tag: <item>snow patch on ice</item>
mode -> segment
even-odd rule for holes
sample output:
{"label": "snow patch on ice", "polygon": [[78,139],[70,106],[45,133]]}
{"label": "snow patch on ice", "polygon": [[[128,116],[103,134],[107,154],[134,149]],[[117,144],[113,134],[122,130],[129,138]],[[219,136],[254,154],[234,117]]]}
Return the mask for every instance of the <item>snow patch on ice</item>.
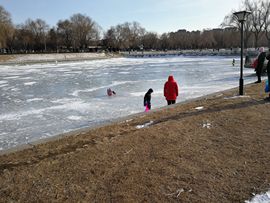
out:
{"label": "snow patch on ice", "polygon": [[26,111],[22,111],[17,113],[13,113],[5,114],[0,115],[0,121],[3,120],[17,120],[21,118],[22,117],[36,114],[40,114],[46,111],[63,110],[67,111],[70,110],[74,110],[85,113],[85,110],[90,108],[91,107],[93,108],[91,104],[92,103],[85,103],[81,101],[73,101],[75,102],[68,103],[61,105],[54,106],[40,109],[35,109]]}
{"label": "snow patch on ice", "polygon": [[[47,110],[77,110],[77,111],[85,113],[85,110],[90,108],[90,106],[93,110],[93,105],[90,103],[86,103],[82,101],[73,101],[75,102],[68,103],[61,105],[51,107],[47,108],[44,109]],[[97,106],[96,108],[98,108]]]}
{"label": "snow patch on ice", "polygon": [[153,95],[163,95],[163,90],[154,90]]}
{"label": "snow patch on ice", "polygon": [[5,79],[16,79],[20,77],[18,76],[8,76],[10,77],[5,77]]}
{"label": "snow patch on ice", "polygon": [[42,98],[35,98],[31,99],[28,99],[25,101],[29,102],[38,101],[42,101],[44,99]]}
{"label": "snow patch on ice", "polygon": [[81,120],[83,118],[80,116],[70,116],[66,118],[69,118],[67,119],[74,120]]}
{"label": "snow patch on ice", "polygon": [[133,92],[129,94],[136,97],[139,97],[144,96],[146,92]]}
{"label": "snow patch on ice", "polygon": [[26,86],[31,86],[37,83],[35,82],[27,82],[23,84]]}
{"label": "snow patch on ice", "polygon": [[0,84],[4,84],[8,83],[8,81],[2,80],[1,82],[0,80]]}
{"label": "snow patch on ice", "polygon": [[32,77],[22,77],[17,79],[24,80],[32,80],[34,78]]}
{"label": "snow patch on ice", "polygon": [[[148,89],[144,92],[133,92],[129,93],[131,96],[138,97],[144,96]],[[155,91],[154,89],[154,93],[153,91],[152,95],[158,95],[163,94],[163,90],[159,90]]]}
{"label": "snow patch on ice", "polygon": [[2,84],[1,86],[0,84],[0,88],[8,86],[8,84]]}
{"label": "snow patch on ice", "polygon": [[21,89],[17,88],[12,88],[11,91],[19,91]]}
{"label": "snow patch on ice", "polygon": [[77,90],[70,94],[71,95],[77,97],[79,96],[79,93],[83,92],[81,93],[92,92],[103,88],[110,87],[108,86],[103,86],[99,87],[93,88],[82,90]]}
{"label": "snow patch on ice", "polygon": [[61,99],[54,100],[50,101],[53,103],[57,103],[64,104],[76,101],[79,101],[79,99],[73,99],[67,98],[63,98]]}

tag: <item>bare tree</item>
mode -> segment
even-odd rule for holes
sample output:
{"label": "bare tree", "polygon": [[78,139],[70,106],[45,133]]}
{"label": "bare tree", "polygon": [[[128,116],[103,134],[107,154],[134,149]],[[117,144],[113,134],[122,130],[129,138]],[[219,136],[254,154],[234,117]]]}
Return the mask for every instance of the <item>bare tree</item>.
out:
{"label": "bare tree", "polygon": [[216,42],[212,31],[210,30],[204,30],[201,34],[200,38],[201,38],[200,42],[199,43],[200,47],[209,48],[214,48],[216,46],[217,42]]}
{"label": "bare tree", "polygon": [[169,48],[169,34],[168,33],[164,33],[160,36],[160,40],[159,45],[160,49],[165,51],[166,50]]}
{"label": "bare tree", "polygon": [[40,41],[41,42],[43,43],[44,47],[44,51],[48,50],[47,49],[47,34],[49,30],[49,27],[45,21],[41,19],[37,19],[34,23],[34,26],[33,26],[36,36]]}
{"label": "bare tree", "polygon": [[104,40],[103,38],[104,44],[111,52],[112,47],[113,48],[120,48],[117,45],[117,40],[116,31],[115,27],[111,27],[111,28],[107,30],[107,31],[104,35]]}
{"label": "bare tree", "polygon": [[185,29],[181,29],[176,32],[170,32],[169,35],[169,43],[170,49],[186,49],[190,46],[189,37],[189,31],[188,33]]}
{"label": "bare tree", "polygon": [[[239,47],[240,43],[240,37],[239,30],[235,27],[226,27],[223,32],[223,38],[224,44],[224,48],[228,48]],[[245,40],[245,45],[247,48],[247,46],[246,42],[247,43]],[[249,33],[251,33],[250,31]]]}
{"label": "bare tree", "polygon": [[123,50],[123,49],[128,50],[126,49],[130,49],[131,45],[131,38],[130,40],[131,34],[130,23],[127,22],[121,25],[117,25],[116,29],[118,38],[119,48]]}
{"label": "bare tree", "polygon": [[132,48],[135,48],[139,46],[137,45],[143,44],[144,47],[144,45],[141,40],[143,39],[142,38],[145,34],[146,33],[145,29],[141,27],[141,25],[137,22],[133,22],[130,24],[130,28],[131,32],[129,37],[131,42],[130,43]]}
{"label": "bare tree", "polygon": [[107,44],[107,46],[113,46],[113,48],[118,49],[124,50],[137,49],[142,45],[142,37],[144,36],[145,30],[145,29],[140,26],[139,23],[135,22],[131,23],[127,22],[125,23],[116,25],[116,26],[110,28],[105,34],[104,40]]}
{"label": "bare tree", "polygon": [[[239,29],[237,30],[240,30],[241,26],[241,25],[238,20],[236,16],[232,13],[236,12],[233,10],[231,13],[226,16],[225,17],[222,23],[221,22],[221,27],[225,29],[228,28],[229,31],[231,27],[235,27]],[[249,42],[251,38],[252,33],[251,31],[252,25],[252,21],[250,15],[246,20],[244,24],[244,44],[245,48],[247,48],[249,44]],[[238,39],[239,43],[237,44],[240,44],[240,33],[239,31],[239,36]],[[236,39],[234,38],[230,39],[232,40]]]}
{"label": "bare tree", "polygon": [[7,41],[13,37],[14,31],[14,27],[13,27],[10,14],[1,6],[0,7],[0,48],[5,48],[7,45]]}
{"label": "bare tree", "polygon": [[59,45],[68,50],[71,48],[72,44],[72,25],[70,21],[68,20],[61,21],[60,19],[57,24],[57,33],[59,37]]}
{"label": "bare tree", "polygon": [[255,38],[255,43],[254,45],[256,49],[258,46],[258,41],[261,34],[265,26],[264,25],[265,21],[264,20],[265,17],[264,16],[263,6],[264,2],[261,0],[258,1],[254,0],[253,1],[249,0],[245,0],[244,6],[245,4],[246,9],[252,12],[250,16],[251,24],[252,25],[251,30],[254,34]]}
{"label": "bare tree", "polygon": [[142,43],[144,47],[144,49],[148,50],[153,49],[157,49],[158,47],[158,43],[159,39],[157,33],[149,32],[145,34],[142,38]]}
{"label": "bare tree", "polygon": [[57,31],[55,27],[51,28],[53,29],[50,29],[48,33],[47,46],[50,51],[56,51],[58,54],[59,50],[59,37]]}
{"label": "bare tree", "polygon": [[99,34],[100,34],[99,30],[100,28],[90,17],[80,14],[73,14],[75,15],[71,16],[70,20],[72,28],[72,32],[73,46],[75,49],[85,49],[89,46],[91,42],[93,43],[99,39]]}
{"label": "bare tree", "polygon": [[190,44],[189,48],[192,49],[197,49],[199,48],[199,44],[201,32],[199,31],[193,31],[189,34],[190,36],[189,42],[190,40],[189,44],[190,42]]}
{"label": "bare tree", "polygon": [[266,0],[266,1],[262,3],[263,18],[264,22],[264,26],[265,36],[267,39],[268,43],[268,47],[270,47],[270,32],[269,34],[270,30],[270,4],[269,0]]}
{"label": "bare tree", "polygon": [[31,37],[32,48],[36,51],[46,51],[47,47],[46,41],[47,39],[47,34],[49,27],[44,20],[40,19],[34,20],[29,19],[27,20],[26,20],[25,24],[22,25],[22,29],[26,30],[28,34],[28,37]]}

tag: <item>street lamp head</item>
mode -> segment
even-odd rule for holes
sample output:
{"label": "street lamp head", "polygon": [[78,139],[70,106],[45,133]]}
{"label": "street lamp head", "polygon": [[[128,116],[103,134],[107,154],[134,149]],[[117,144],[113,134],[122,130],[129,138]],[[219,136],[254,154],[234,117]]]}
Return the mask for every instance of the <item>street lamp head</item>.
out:
{"label": "street lamp head", "polygon": [[239,22],[244,22],[245,21],[247,16],[252,13],[249,11],[241,11],[233,13],[237,18]]}

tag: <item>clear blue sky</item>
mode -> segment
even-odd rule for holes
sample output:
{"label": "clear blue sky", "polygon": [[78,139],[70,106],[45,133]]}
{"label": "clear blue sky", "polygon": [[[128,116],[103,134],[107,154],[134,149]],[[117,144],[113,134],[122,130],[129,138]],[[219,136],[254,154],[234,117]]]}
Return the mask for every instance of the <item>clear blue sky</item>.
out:
{"label": "clear blue sky", "polygon": [[239,10],[242,0],[0,0],[0,5],[4,7],[11,15],[14,24],[24,23],[28,18],[35,19],[40,18],[46,21],[51,27],[56,25],[59,20],[69,19],[72,14],[80,13],[89,16],[102,27],[105,31],[112,26],[126,22],[138,21],[147,31],[153,31],[161,34],[165,32],[177,31],[179,29],[185,29],[190,31],[195,30],[201,30],[209,28],[217,28],[223,20],[224,18],[232,9]]}

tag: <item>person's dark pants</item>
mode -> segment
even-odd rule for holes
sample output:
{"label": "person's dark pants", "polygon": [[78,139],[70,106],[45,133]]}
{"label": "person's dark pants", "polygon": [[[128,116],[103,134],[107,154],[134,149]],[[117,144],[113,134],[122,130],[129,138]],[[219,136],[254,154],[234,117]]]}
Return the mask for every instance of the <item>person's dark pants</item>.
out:
{"label": "person's dark pants", "polygon": [[167,100],[167,103],[168,105],[175,104],[176,101],[174,100]]}
{"label": "person's dark pants", "polygon": [[258,82],[261,82],[261,78],[262,68],[260,67],[258,67],[256,71],[257,79],[258,77]]}
{"label": "person's dark pants", "polygon": [[[270,89],[270,68],[267,67],[267,72],[268,82],[268,86]],[[269,93],[269,99],[270,97],[270,91]]]}

